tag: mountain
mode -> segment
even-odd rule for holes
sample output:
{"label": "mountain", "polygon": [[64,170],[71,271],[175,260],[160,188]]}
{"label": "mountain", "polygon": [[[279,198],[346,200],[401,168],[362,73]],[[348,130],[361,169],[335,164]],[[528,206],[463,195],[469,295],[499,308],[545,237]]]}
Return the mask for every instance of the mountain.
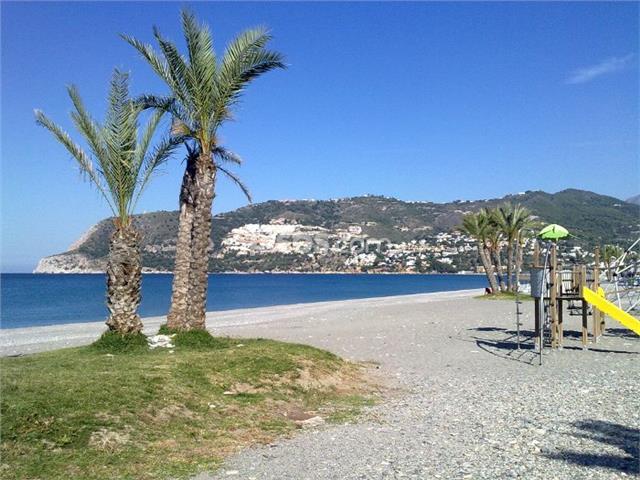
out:
{"label": "mountain", "polygon": [[640,194],[638,194],[627,199],[626,202],[631,203],[636,205],[640,205]]}
{"label": "mountain", "polygon": [[[477,269],[477,256],[473,241],[455,230],[463,215],[485,207],[493,207],[507,201],[524,205],[543,222],[563,224],[574,236],[563,245],[586,249],[602,243],[628,244],[640,233],[640,206],[591,192],[569,189],[554,194],[532,191],[497,199],[443,203],[411,202],[380,196],[368,196],[330,200],[266,201],[214,216],[212,236],[213,253],[209,271],[432,271],[447,272]],[[64,253],[43,258],[34,272],[42,273],[103,272],[108,251],[108,240],[113,228],[111,219],[105,219],[90,229]],[[149,271],[170,271],[173,266],[179,213],[162,211],[135,216],[135,222],[143,233],[142,253],[144,268]]]}

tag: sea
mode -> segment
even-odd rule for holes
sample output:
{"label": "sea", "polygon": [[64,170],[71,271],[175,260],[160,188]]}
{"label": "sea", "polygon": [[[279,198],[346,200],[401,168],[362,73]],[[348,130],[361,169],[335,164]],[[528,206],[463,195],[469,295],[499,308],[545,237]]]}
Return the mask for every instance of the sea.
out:
{"label": "sea", "polygon": [[[486,287],[485,275],[405,274],[210,274],[209,278],[207,311],[215,311],[303,303],[450,291]],[[105,274],[0,274],[0,328],[7,329],[105,320],[107,315],[105,303]],[[142,301],[139,312],[142,317],[165,315],[168,311],[170,302],[172,274],[143,274]]]}

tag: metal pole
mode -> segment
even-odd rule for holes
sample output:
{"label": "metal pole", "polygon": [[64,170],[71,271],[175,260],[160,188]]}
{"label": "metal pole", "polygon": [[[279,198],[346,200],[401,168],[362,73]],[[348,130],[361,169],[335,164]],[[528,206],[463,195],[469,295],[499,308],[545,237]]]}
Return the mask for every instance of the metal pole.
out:
{"label": "metal pole", "polygon": [[551,329],[552,348],[558,348],[559,344],[559,328],[557,304],[557,261],[556,244],[552,242],[551,249],[551,263],[549,279],[550,277],[549,308],[551,316]]}
{"label": "metal pole", "polygon": [[517,286],[516,287],[515,297],[516,307],[516,320],[517,342],[517,350],[520,350],[520,316],[521,314],[520,309],[520,305],[519,294]]}
{"label": "metal pole", "polygon": [[[593,334],[593,343],[597,343],[598,340],[604,329],[600,327],[604,319],[604,314],[598,310],[594,305],[592,308]],[[593,290],[598,293],[599,285],[599,279],[600,273],[599,269],[600,263],[600,248],[596,246],[594,254],[593,285]]]}

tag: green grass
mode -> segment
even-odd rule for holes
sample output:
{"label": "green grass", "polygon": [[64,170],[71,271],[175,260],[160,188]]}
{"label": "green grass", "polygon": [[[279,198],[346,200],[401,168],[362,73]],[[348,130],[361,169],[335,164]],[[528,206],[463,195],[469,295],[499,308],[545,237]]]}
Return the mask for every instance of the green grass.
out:
{"label": "green grass", "polygon": [[126,353],[139,353],[148,350],[147,338],[143,333],[123,335],[110,331],[106,331],[99,339],[93,343],[90,347],[98,352],[105,353],[121,354]]}
{"label": "green grass", "polygon": [[[502,300],[515,301],[515,293],[509,292],[499,292],[499,293],[488,295],[480,295],[473,298],[484,300]],[[534,299],[528,294],[520,293],[518,296],[521,301],[531,301]]]}
{"label": "green grass", "polygon": [[2,426],[0,477],[8,479],[129,479],[184,478],[203,470],[214,470],[225,456],[253,443],[270,441],[278,435],[287,435],[296,429],[296,423],[286,414],[292,410],[319,414],[329,421],[348,421],[375,398],[364,380],[361,368],[342,360],[331,353],[307,346],[260,339],[215,338],[201,332],[176,334],[174,353],[165,348],[152,351],[140,347],[139,339],[104,336],[92,346],[0,360],[2,395],[0,402]]}

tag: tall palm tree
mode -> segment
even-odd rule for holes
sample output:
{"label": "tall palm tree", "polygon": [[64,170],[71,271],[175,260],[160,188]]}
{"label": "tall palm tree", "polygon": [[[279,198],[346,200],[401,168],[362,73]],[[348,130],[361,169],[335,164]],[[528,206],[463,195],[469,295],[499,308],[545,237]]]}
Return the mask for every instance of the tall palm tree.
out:
{"label": "tall palm tree", "polygon": [[509,291],[515,291],[513,279],[514,275],[515,260],[514,256],[516,252],[518,243],[520,242],[520,234],[522,230],[527,224],[530,218],[530,212],[519,204],[515,205],[507,203],[495,209],[492,213],[492,218],[497,228],[501,233],[507,244],[507,287]]}
{"label": "tall palm tree", "polygon": [[88,114],[76,87],[72,85],[67,90],[74,107],[71,117],[76,128],[88,147],[88,151],[75,142],[68,133],[39,110],[35,110],[36,122],[48,130],[67,150],[76,161],[85,177],[95,186],[113,213],[114,231],[110,239],[107,273],[107,302],[109,317],[106,323],[110,330],[123,334],[138,333],[143,327],[137,311],[141,298],[140,290],[141,284],[140,235],[131,220],[136,204],[156,169],[168,159],[177,145],[175,141],[167,139],[160,141],[154,148],[150,148],[163,112],[154,113],[139,136],[139,116],[142,109],[129,98],[128,87],[128,75],[115,69],[112,77],[105,120],[101,125]]}
{"label": "tall palm tree", "polygon": [[265,29],[259,28],[247,30],[230,43],[220,60],[216,56],[210,31],[205,25],[200,25],[190,11],[183,10],[181,15],[183,32],[186,41],[187,57],[180,54],[175,44],[163,38],[158,29],[154,27],[154,35],[161,53],[157,53],[153,47],[123,34],[124,39],[137,50],[168,87],[170,92],[169,96],[143,95],[139,101],[147,108],[153,108],[170,113],[173,118],[172,132],[187,139],[190,145],[180,197],[180,213],[171,307],[168,317],[168,327],[175,329],[204,329],[212,215],[211,211],[218,174],[223,174],[246,190],[235,175],[225,167],[225,163],[240,163],[238,157],[220,146],[217,129],[226,121],[232,118],[232,109],[238,102],[244,90],[251,81],[267,71],[284,67],[282,55],[265,48],[271,38]]}
{"label": "tall palm tree", "polygon": [[504,271],[502,263],[502,245],[504,238],[501,230],[496,220],[496,215],[495,210],[490,210],[484,208],[480,210],[479,214],[486,218],[487,226],[486,236],[489,249],[489,259],[493,262],[498,280],[499,287],[501,292],[505,292],[507,289],[504,276]]}
{"label": "tall palm tree", "polygon": [[489,226],[488,217],[481,212],[476,213],[471,213],[464,216],[461,227],[464,232],[476,240],[477,249],[489,283],[492,293],[498,293],[498,286],[494,274],[488,246],[487,238]]}

